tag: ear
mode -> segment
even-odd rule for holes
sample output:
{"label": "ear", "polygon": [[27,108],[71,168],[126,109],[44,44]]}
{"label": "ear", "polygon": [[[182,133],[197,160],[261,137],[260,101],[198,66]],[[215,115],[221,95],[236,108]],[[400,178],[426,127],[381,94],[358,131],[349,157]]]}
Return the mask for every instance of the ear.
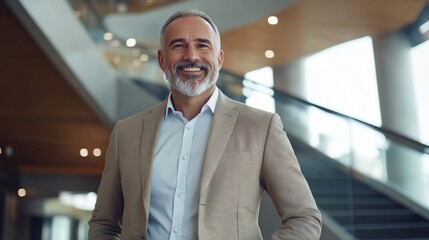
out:
{"label": "ear", "polygon": [[221,69],[224,61],[224,52],[221,48],[218,55],[218,61],[219,69]]}
{"label": "ear", "polygon": [[163,54],[162,49],[159,49],[157,53],[158,61],[158,63],[161,69],[164,71],[165,67],[164,66],[165,61],[164,63],[164,58]]}

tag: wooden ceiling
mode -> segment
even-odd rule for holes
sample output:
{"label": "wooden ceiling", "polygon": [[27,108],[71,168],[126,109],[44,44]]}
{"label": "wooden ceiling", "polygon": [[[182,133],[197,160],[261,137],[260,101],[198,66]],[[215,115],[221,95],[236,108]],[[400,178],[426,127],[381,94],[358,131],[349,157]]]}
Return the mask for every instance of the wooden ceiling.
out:
{"label": "wooden ceiling", "polygon": [[[103,156],[99,157],[91,156],[94,148],[105,150],[109,134],[109,130],[77,92],[73,89],[51,62],[2,0],[0,6],[0,55],[0,146],[2,150],[0,156],[0,169],[8,169],[26,172],[62,173],[77,174],[99,174],[104,163]],[[88,157],[80,157],[80,148],[86,148],[91,152]],[[6,148],[12,149],[12,154],[8,157]]]}
{"label": "wooden ceiling", "polygon": [[[344,42],[365,36],[375,36],[401,28],[413,22],[423,8],[426,0],[303,0],[297,0],[293,5],[276,13],[280,23],[274,26],[269,25],[266,19],[261,19],[245,27],[228,32],[222,34],[222,47],[225,53],[224,68],[232,72],[242,75],[249,71],[268,66],[278,66]],[[275,57],[271,59],[265,58],[264,53],[267,49],[275,51]]]}
{"label": "wooden ceiling", "polygon": [[[89,106],[69,84],[38,46],[3,1],[0,1],[0,67],[0,124],[0,169],[7,168],[25,172],[33,172],[84,175],[100,175],[104,162],[104,156],[110,129],[103,123]],[[279,24],[275,26],[269,26],[264,18],[245,27],[222,34],[222,45],[226,55],[224,68],[239,75],[267,65],[278,66],[348,40],[368,35],[377,35],[399,28],[412,22],[424,5],[425,0],[298,0],[291,7],[278,12]],[[268,49],[275,50],[275,58],[266,60],[263,52]],[[81,148],[87,148],[90,152],[88,157],[80,157],[79,152]],[[103,154],[99,157],[92,156],[93,148],[100,148]],[[14,151],[9,157],[5,152],[7,147],[11,147]]]}

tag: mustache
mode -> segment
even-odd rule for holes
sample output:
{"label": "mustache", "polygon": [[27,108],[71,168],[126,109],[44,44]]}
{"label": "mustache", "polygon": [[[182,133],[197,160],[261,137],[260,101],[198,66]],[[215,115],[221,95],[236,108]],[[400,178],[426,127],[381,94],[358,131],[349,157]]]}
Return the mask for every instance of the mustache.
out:
{"label": "mustache", "polygon": [[183,61],[179,62],[175,65],[175,67],[176,71],[180,69],[182,69],[188,67],[196,67],[200,68],[206,72],[206,73],[208,72],[210,67],[207,63],[201,62]]}

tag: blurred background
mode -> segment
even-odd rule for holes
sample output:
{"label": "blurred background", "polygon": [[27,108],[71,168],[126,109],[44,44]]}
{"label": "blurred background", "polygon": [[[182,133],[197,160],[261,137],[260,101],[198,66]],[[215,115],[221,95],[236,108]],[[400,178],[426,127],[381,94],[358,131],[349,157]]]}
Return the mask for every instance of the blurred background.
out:
{"label": "blurred background", "polygon": [[[169,89],[156,60],[161,25],[172,13],[181,9],[197,8],[206,12],[218,26],[226,59],[217,86],[230,97],[249,105],[279,114],[323,216],[324,222],[321,239],[429,239],[429,2],[423,0],[189,0],[0,0],[0,238],[6,240],[87,240],[88,221],[94,205],[110,131],[115,122],[158,103],[168,95]],[[260,222],[263,236],[267,239],[281,223],[265,194],[262,200]]]}

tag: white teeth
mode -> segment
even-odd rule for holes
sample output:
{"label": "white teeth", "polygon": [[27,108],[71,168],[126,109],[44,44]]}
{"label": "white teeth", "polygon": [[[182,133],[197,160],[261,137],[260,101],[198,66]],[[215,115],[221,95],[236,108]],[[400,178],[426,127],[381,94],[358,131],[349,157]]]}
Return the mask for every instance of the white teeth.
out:
{"label": "white teeth", "polygon": [[185,71],[190,72],[200,71],[201,69],[197,67],[187,67],[182,69]]}

